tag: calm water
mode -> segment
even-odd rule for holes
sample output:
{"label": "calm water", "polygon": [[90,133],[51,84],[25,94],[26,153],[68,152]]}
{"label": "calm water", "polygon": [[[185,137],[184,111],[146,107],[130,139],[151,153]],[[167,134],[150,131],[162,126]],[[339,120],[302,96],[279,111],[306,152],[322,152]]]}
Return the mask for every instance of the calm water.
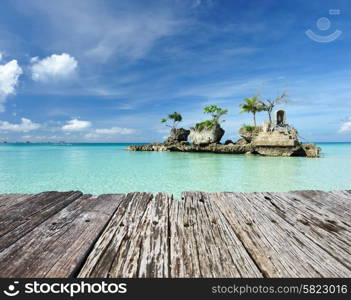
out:
{"label": "calm water", "polygon": [[121,193],[135,191],[162,192],[174,193],[177,197],[181,191],[192,190],[215,191],[286,191],[300,189],[320,189],[324,190],[339,189],[351,189],[351,143],[321,143],[323,154],[320,159],[292,158],[278,158],[254,156],[196,153],[173,153],[129,152],[124,150],[127,144],[75,144],[67,146],[60,146],[40,144],[0,144],[0,193],[35,193],[47,190],[80,190],[86,193]]}

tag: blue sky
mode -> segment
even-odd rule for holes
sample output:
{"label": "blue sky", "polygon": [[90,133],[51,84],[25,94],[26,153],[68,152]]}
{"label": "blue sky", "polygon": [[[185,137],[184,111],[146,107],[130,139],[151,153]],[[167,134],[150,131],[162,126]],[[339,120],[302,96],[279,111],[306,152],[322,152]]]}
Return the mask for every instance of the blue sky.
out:
{"label": "blue sky", "polygon": [[[290,103],[284,107],[287,111],[287,121],[298,129],[301,136],[310,141],[351,141],[351,101],[350,92],[351,68],[351,1],[341,1],[217,0],[129,1],[87,0],[81,1],[1,0],[0,9],[0,140],[41,142],[62,140],[74,142],[138,142],[161,141],[169,131],[160,122],[161,118],[174,111],[182,113],[184,120],[182,126],[189,127],[206,118],[201,111],[205,105],[216,104],[229,110],[222,127],[226,130],[225,138],[236,139],[238,130],[242,124],[251,122],[251,115],[239,114],[242,99],[258,93],[264,98],[271,98],[285,90],[289,95]],[[309,29],[320,36],[330,38],[337,29],[342,33],[335,40],[323,43],[309,38],[305,32]],[[264,112],[257,116],[260,123],[267,118]]]}

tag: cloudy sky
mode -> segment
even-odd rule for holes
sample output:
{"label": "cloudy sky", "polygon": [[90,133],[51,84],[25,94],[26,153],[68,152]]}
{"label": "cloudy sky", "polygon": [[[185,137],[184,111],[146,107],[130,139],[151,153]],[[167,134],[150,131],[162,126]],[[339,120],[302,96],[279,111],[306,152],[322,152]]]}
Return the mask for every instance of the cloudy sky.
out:
{"label": "cloudy sky", "polygon": [[[226,131],[225,138],[235,139],[240,125],[252,122],[249,115],[239,114],[239,105],[243,98],[259,93],[262,98],[271,98],[284,91],[289,94],[290,103],[284,107],[287,111],[287,121],[296,127],[302,137],[309,141],[351,141],[351,50],[351,4],[349,0],[341,1],[219,0],[168,0],[162,1],[136,0],[126,1],[110,0],[58,1],[36,0],[2,0],[0,12],[0,140],[15,141],[26,141],[129,142],[161,141],[168,131],[160,122],[161,118],[175,110],[183,114],[183,127],[189,127],[204,119],[202,107],[209,104],[216,104],[229,110],[223,125]],[[267,116],[262,112],[257,118],[262,122]]]}

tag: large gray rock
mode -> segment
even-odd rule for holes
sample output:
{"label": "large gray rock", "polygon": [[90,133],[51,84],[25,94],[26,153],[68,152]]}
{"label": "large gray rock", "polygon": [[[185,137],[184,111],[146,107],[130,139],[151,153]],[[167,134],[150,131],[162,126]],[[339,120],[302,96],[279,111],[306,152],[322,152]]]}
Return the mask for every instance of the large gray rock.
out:
{"label": "large gray rock", "polygon": [[298,139],[298,133],[296,129],[287,125],[273,130],[264,130],[260,132],[253,138],[252,143],[256,153],[261,155],[272,156],[294,156],[315,157],[319,157],[319,153],[321,149],[313,144],[302,144]]}
{"label": "large gray rock", "polygon": [[190,131],[190,135],[189,137],[194,145],[204,146],[206,145],[219,143],[225,132],[224,129],[221,128],[219,124],[218,124],[210,128],[206,128],[206,127],[200,130],[193,128]]}
{"label": "large gray rock", "polygon": [[183,128],[178,128],[180,129],[173,129],[171,130],[171,134],[166,140],[164,143],[166,145],[172,145],[180,142],[187,141],[188,137],[190,133],[190,130],[187,130]]}
{"label": "large gray rock", "polygon": [[276,126],[273,128],[270,126],[257,127],[252,130],[246,130],[245,127],[240,129],[239,133],[242,138],[235,144],[245,144],[245,142],[251,144],[255,153],[266,156],[281,156],[286,157],[293,156],[318,157],[321,149],[313,144],[302,144],[298,139],[298,134],[297,130],[287,124],[280,126]]}
{"label": "large gray rock", "polygon": [[301,147],[303,151],[306,155],[308,157],[317,158],[315,157],[320,157],[321,148],[312,143],[308,143],[310,144],[302,144]]}
{"label": "large gray rock", "polygon": [[256,146],[270,146],[275,147],[273,146],[282,147],[294,147],[300,144],[299,139],[298,141],[297,133],[296,129],[292,128],[282,130],[280,131],[276,130],[272,131],[264,131],[260,132],[254,137],[252,141],[255,145]]}
{"label": "large gray rock", "polygon": [[278,156],[283,157],[298,156],[303,157],[316,158],[320,157],[320,154],[321,148],[313,144],[298,144],[294,146],[253,146],[255,152],[261,155],[268,156]]}
{"label": "large gray rock", "polygon": [[262,127],[258,126],[257,126],[251,130],[248,130],[244,127],[240,128],[239,133],[239,134],[247,143],[251,143],[256,136],[262,131]]}

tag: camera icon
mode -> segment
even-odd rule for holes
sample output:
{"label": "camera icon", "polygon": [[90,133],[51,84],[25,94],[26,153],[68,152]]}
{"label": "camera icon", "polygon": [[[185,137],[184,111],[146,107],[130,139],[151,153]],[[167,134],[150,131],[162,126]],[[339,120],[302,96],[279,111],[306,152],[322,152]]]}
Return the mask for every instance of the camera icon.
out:
{"label": "camera icon", "polygon": [[11,297],[16,296],[21,292],[18,290],[16,290],[15,285],[19,283],[18,281],[14,281],[14,283],[9,285],[8,288],[8,290],[5,290],[3,291],[6,296],[10,296]]}
{"label": "camera icon", "polygon": [[[323,35],[317,34],[310,29],[308,29],[305,33],[310,39],[316,42],[321,43],[327,43],[332,42],[339,38],[342,34],[342,30],[336,30],[332,33],[328,35]],[[326,17],[322,17],[317,20],[316,24],[317,28],[321,31],[326,31],[330,29],[331,25],[331,21]],[[329,15],[340,15],[341,11],[338,9],[333,9],[329,10]]]}

